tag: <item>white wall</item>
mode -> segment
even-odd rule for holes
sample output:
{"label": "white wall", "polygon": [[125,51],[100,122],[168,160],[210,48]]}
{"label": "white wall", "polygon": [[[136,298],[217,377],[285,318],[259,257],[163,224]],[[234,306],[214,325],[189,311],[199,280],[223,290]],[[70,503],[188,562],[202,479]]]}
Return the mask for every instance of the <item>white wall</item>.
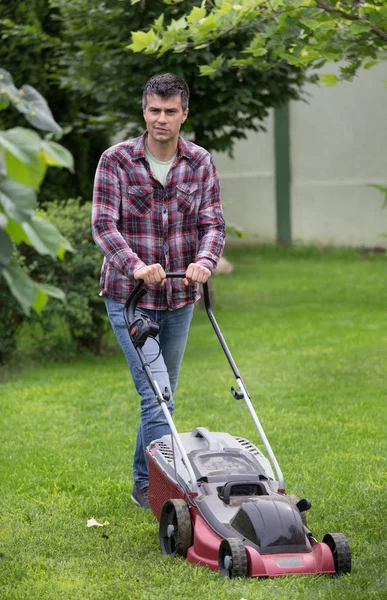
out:
{"label": "white wall", "polygon": [[234,158],[230,159],[223,154],[214,154],[215,163],[219,171],[221,183],[222,199],[227,221],[242,228],[247,234],[257,234],[261,239],[274,240],[276,235],[275,210],[274,136],[273,129],[273,119],[272,115],[264,124],[268,131],[257,134],[250,134],[246,141],[240,141],[235,145]]}
{"label": "white wall", "polygon": [[[292,228],[294,241],[357,246],[387,246],[387,239],[379,236],[387,231],[387,209],[382,210],[383,195],[366,185],[372,183],[387,185],[387,87],[382,83],[387,77],[387,63],[383,63],[368,71],[364,71],[352,82],[343,82],[334,87],[310,85],[307,90],[310,96],[309,103],[292,102],[290,108]],[[246,233],[264,240],[276,240],[273,123],[272,115],[265,124],[268,133],[251,134],[248,140],[237,143],[234,161],[222,154],[215,154],[215,160],[220,173],[226,220],[242,227]],[[325,70],[332,73],[332,66]]]}

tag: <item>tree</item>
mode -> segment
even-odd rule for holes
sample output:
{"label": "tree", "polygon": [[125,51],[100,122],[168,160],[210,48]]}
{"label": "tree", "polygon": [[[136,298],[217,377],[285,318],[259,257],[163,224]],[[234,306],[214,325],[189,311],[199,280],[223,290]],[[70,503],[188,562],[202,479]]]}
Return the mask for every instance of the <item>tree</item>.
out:
{"label": "tree", "polygon": [[[65,169],[55,173],[49,170],[41,186],[38,200],[40,204],[56,198],[76,197],[81,196],[85,200],[91,200],[95,168],[102,152],[109,144],[108,137],[103,129],[95,127],[91,128],[87,116],[94,108],[91,101],[75,91],[61,89],[57,71],[58,62],[61,49],[62,23],[58,16],[58,10],[52,6],[50,0],[19,0],[15,2],[0,0],[0,66],[13,73],[16,86],[20,86],[26,81],[40,91],[47,101],[56,119],[61,125],[63,132],[61,142],[71,153],[77,166],[74,173]],[[1,113],[0,122],[6,127],[16,123],[22,125],[22,119],[16,120],[7,113]]]}
{"label": "tree", "polygon": [[[360,67],[369,68],[387,57],[387,0],[217,0],[208,3],[204,0],[200,6],[194,6],[176,19],[166,21],[162,13],[147,31],[137,31],[132,33],[131,51],[162,56],[167,52],[182,53],[193,52],[199,49],[219,48],[219,43],[226,44],[229,39],[239,34],[245,35],[245,43],[230,57],[220,49],[212,60],[203,61],[200,67],[201,75],[213,75],[218,72],[248,69],[254,67],[266,73],[283,63],[303,69],[309,68],[318,69],[328,62],[341,62],[339,77],[350,80]],[[329,74],[321,77],[328,85],[334,85],[338,81],[338,76]],[[172,0],[164,0],[168,7]],[[131,0],[134,5],[141,0]]]}
{"label": "tree", "polygon": [[212,74],[211,78],[199,77],[198,66],[204,62],[213,62],[219,52],[228,60],[243,50],[246,39],[251,39],[253,34],[238,31],[206,47],[160,56],[156,61],[153,56],[131,52],[128,48],[128,32],[137,28],[150,26],[162,10],[172,22],[180,22],[180,16],[193,7],[193,0],[184,0],[178,4],[164,5],[161,0],[144,0],[132,7],[126,0],[54,0],[54,5],[60,12],[63,23],[63,52],[59,61],[62,84],[74,91],[83,93],[98,102],[99,108],[94,120],[123,135],[134,136],[142,132],[144,128],[141,105],[142,89],[149,76],[169,70],[185,77],[191,89],[191,114],[185,125],[184,133],[209,150],[226,151],[231,153],[235,140],[246,137],[247,130],[259,131],[270,108],[292,99],[301,98],[303,84],[309,79],[304,70],[280,60],[269,70],[263,71],[253,65],[231,71],[226,76],[221,72]]}
{"label": "tree", "polygon": [[60,134],[61,129],[55,121],[49,108],[43,97],[32,86],[24,85],[19,91],[14,85],[12,77],[7,71],[0,69],[0,110],[4,110],[12,104],[32,126],[50,133],[43,139],[34,130],[17,127],[0,132],[0,283],[5,282],[25,313],[29,313],[31,307],[39,313],[44,307],[49,296],[63,299],[65,294],[59,289],[50,285],[38,283],[32,280],[20,265],[21,257],[15,255],[15,246],[23,242],[34,247],[39,254],[63,258],[65,251],[72,249],[57,229],[48,221],[35,214],[37,192],[44,177],[48,166],[61,166],[73,171],[73,162],[71,154],[62,146],[52,139],[53,134]]}

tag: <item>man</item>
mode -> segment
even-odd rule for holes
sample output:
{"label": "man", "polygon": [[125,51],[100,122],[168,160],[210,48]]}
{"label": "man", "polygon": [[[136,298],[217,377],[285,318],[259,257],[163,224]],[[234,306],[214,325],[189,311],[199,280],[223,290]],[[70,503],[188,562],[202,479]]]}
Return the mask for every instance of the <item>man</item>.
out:
{"label": "man", "polygon": [[[154,440],[170,432],[159,404],[148,383],[124,322],[123,307],[137,280],[143,280],[148,292],[139,303],[138,309],[160,325],[158,340],[162,352],[153,338],[147,338],[143,351],[161,390],[169,392],[168,408],[172,414],[179,371],[185,348],[194,304],[199,297],[197,284],[206,282],[216,267],[224,246],[225,228],[220,198],[219,180],[210,154],[202,148],[180,137],[180,129],[188,115],[189,88],[184,79],[173,74],[163,74],[151,78],[145,86],[142,100],[146,131],[141,137],[125,141],[104,151],[97,168],[94,188],[92,226],[94,239],[104,255],[100,283],[112,327],[126,357],[136,389],[141,397],[141,416],[137,437],[133,465],[134,486],[131,499],[141,507],[148,508],[148,468],[145,449]],[[166,279],[167,272],[185,272],[185,279]]]}

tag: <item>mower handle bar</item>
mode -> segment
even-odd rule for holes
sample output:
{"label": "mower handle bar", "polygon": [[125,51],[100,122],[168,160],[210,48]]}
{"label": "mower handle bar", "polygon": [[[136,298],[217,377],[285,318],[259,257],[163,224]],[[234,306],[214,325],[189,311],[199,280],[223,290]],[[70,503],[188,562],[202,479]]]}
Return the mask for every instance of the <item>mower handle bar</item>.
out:
{"label": "mower handle bar", "polygon": [[[147,292],[146,288],[143,287],[144,281],[140,278],[129,296],[125,304],[124,310],[124,314],[125,320],[127,325],[133,321],[135,317],[135,312],[137,305],[139,301]],[[185,278],[185,272],[172,272],[166,274],[166,279],[173,278]]]}
{"label": "mower handle bar", "polygon": [[[207,314],[214,329],[224,352],[228,360],[236,379],[242,379],[237,366],[231,355],[226,343],[213,315],[211,307],[209,291],[207,282],[202,283],[204,303]],[[146,288],[142,286],[144,282],[141,278],[134,288],[125,304],[124,311],[124,315],[127,326],[132,323],[135,317],[135,311],[139,301],[147,292]],[[166,278],[185,278],[186,276],[185,272],[171,272],[166,274]],[[238,399],[238,392],[233,391],[233,395]],[[240,396],[240,399],[244,396]]]}

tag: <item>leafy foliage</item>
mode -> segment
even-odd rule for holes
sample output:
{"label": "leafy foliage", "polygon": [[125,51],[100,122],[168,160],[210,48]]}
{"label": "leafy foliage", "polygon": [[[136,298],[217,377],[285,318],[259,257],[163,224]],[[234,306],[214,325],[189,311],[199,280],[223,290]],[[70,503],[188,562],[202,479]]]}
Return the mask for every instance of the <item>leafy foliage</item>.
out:
{"label": "leafy foliage", "polygon": [[[208,4],[203,0],[200,7],[192,7],[176,19],[165,20],[162,13],[147,31],[136,31],[132,33],[131,51],[162,56],[165,52],[184,53],[198,49],[214,48],[239,33],[245,36],[243,46],[235,49],[234,56],[229,57],[222,50],[216,52],[213,59],[204,61],[200,68],[201,75],[213,75],[223,69],[245,69],[254,67],[268,73],[281,62],[303,69],[310,67],[319,68],[327,62],[345,61],[340,68],[340,78],[350,79],[360,67],[369,68],[387,57],[387,4],[385,0],[374,0],[354,2],[345,0],[274,0],[268,3],[261,0],[218,0]],[[334,85],[338,79],[333,75],[324,75],[323,80],[329,85]],[[165,0],[168,7],[172,0]],[[132,0],[133,5],[140,0]]]}
{"label": "leafy foliage", "polygon": [[[75,173],[65,169],[59,171],[49,170],[40,188],[38,202],[43,203],[58,197],[74,197],[81,196],[86,199],[91,199],[95,167],[102,152],[109,144],[108,135],[103,131],[90,128],[87,115],[92,109],[91,100],[76,92],[62,89],[57,73],[58,54],[61,49],[62,22],[57,18],[59,12],[51,4],[50,0],[19,0],[15,2],[0,0],[0,66],[12,72],[17,87],[26,81],[39,90],[46,99],[56,119],[62,127],[62,135],[61,142],[71,153],[77,166]],[[22,118],[11,120],[7,113],[1,113],[0,122],[4,128],[24,124]]]}
{"label": "leafy foliage", "polygon": [[53,350],[58,340],[53,332],[56,323],[61,320],[65,322],[70,335],[71,341],[75,342],[76,349],[86,348],[95,353],[99,353],[102,347],[102,343],[105,333],[110,329],[105,307],[103,300],[98,295],[99,290],[98,281],[102,258],[100,251],[93,241],[90,227],[92,202],[82,203],[82,199],[59,200],[51,202],[39,212],[58,228],[66,236],[74,250],[64,261],[53,262],[44,256],[37,257],[26,252],[26,261],[31,275],[48,284],[60,287],[66,294],[66,304],[60,304],[50,301],[44,313],[44,319],[40,319],[44,331],[50,334],[50,341],[43,343],[46,347],[50,345]]}
{"label": "leafy foliage", "polygon": [[387,186],[385,186],[377,184],[369,184],[369,187],[371,187],[376,189],[383,194],[384,198],[383,204],[383,208],[387,208]]}
{"label": "leafy foliage", "polygon": [[[166,5],[160,0],[146,0],[132,7],[129,2],[111,0],[54,0],[54,5],[60,12],[63,23],[63,50],[59,63],[62,83],[74,92],[86,94],[99,104],[98,114],[91,121],[91,125],[104,127],[128,136],[138,135],[144,128],[141,104],[142,89],[147,79],[154,74],[170,71],[183,76],[191,88],[190,115],[184,126],[184,133],[211,151],[227,151],[231,153],[236,140],[245,138],[248,130],[258,131],[262,129],[261,121],[266,117],[270,108],[292,99],[298,99],[307,77],[302,69],[279,60],[270,70],[263,71],[252,64],[242,72],[239,68],[228,72],[224,68],[213,73],[210,78],[198,77],[198,66],[202,63],[212,63],[220,52],[229,62],[238,52],[242,52],[246,41],[253,36],[243,31],[233,33],[205,48],[187,49],[173,54],[161,55],[155,60],[154,56],[132,52],[128,49],[129,31],[150,26],[162,11],[172,24],[179,23],[184,11],[191,10],[193,4],[192,0]],[[161,25],[161,16],[157,21]]]}
{"label": "leafy foliage", "polygon": [[26,316],[20,304],[15,301],[14,297],[10,294],[8,285],[6,284],[4,279],[0,279],[0,365],[7,363],[17,346],[17,334],[21,325],[25,321]]}
{"label": "leafy foliage", "polygon": [[[72,157],[68,151],[48,136],[42,138],[35,132],[29,129],[17,127],[0,132],[0,275],[25,313],[29,313],[31,307],[39,313],[45,305],[49,296],[64,299],[64,293],[56,287],[33,281],[16,261],[14,257],[14,246],[23,242],[31,246],[41,255],[63,258],[66,249],[70,251],[71,247],[55,226],[35,213],[37,193],[48,166],[55,166],[73,169]],[[6,71],[0,68],[0,110],[12,105],[35,127],[53,134],[61,131],[43,97],[32,86],[24,86],[19,90],[15,87],[11,75]]]}

